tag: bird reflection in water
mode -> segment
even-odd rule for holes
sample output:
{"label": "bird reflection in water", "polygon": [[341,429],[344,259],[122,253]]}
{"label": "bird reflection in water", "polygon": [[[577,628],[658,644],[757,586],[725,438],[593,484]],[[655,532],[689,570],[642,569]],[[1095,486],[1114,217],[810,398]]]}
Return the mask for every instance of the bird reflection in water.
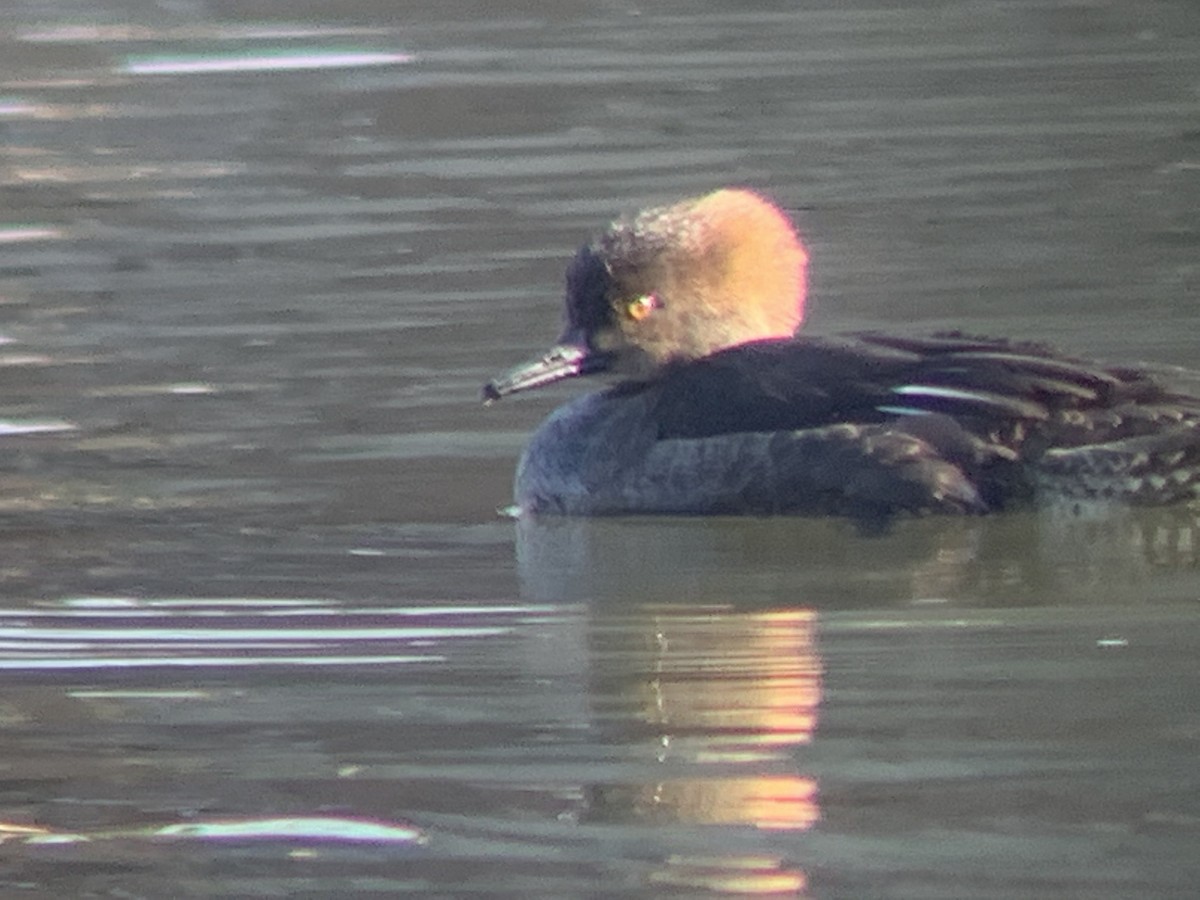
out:
{"label": "bird reflection in water", "polygon": [[[817,782],[795,769],[795,748],[812,742],[821,696],[821,668],[814,645],[816,615],[809,610],[738,611],[726,606],[648,607],[606,614],[591,628],[592,694],[598,705],[598,721],[607,723],[613,745],[641,755],[643,780],[594,786],[588,816],[595,820],[640,820],[662,825],[753,826],[759,829],[804,830],[819,819]],[[805,875],[781,859],[750,852],[671,857],[653,877],[656,882],[738,892],[793,891],[804,888]]]}

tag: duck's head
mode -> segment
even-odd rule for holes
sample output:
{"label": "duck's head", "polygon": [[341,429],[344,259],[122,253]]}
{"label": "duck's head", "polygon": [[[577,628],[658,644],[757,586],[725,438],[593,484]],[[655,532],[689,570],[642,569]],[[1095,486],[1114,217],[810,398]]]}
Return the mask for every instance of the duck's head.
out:
{"label": "duck's head", "polygon": [[579,251],[566,272],[565,329],[557,344],[546,354],[484,385],[484,399],[491,402],[505,395],[578,375],[608,371],[634,378],[647,378],[670,364],[698,359],[727,347],[758,340],[791,337],[803,321],[807,256],[790,220],[778,207],[752,191],[741,189],[722,189],[704,196],[644,211],[632,218],[619,220]]}

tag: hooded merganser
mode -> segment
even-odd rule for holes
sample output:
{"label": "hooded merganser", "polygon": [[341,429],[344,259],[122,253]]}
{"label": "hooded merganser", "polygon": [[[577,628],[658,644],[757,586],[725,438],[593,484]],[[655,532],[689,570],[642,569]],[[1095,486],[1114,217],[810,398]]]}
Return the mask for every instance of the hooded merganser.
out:
{"label": "hooded merganser", "polygon": [[804,314],[807,256],[789,218],[771,202],[746,189],[724,189],[617,221],[578,252],[566,273],[566,330],[549,353],[484,385],[485,401],[571,377],[608,371],[624,377],[616,386],[580,397],[554,411],[535,432],[517,467],[514,498],[519,512],[582,515],[637,513],[686,514],[830,514],[883,519],[898,513],[983,513],[1040,497],[1093,498],[1157,504],[1200,498],[1200,398],[1174,392],[1143,370],[1111,367],[1064,357],[1041,345],[946,333],[920,338],[861,333],[837,338],[795,336]]}

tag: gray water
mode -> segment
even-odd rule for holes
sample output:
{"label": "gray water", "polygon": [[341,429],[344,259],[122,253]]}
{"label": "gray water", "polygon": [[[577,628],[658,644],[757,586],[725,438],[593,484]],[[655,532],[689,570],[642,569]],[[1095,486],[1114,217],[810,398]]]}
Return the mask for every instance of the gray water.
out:
{"label": "gray water", "polygon": [[6,5],[0,43],[0,372],[0,897],[19,897],[1195,897],[1200,881],[1199,543],[1195,511],[1059,510],[982,519],[906,521],[880,536],[835,521],[658,519],[514,523],[501,517],[516,457],[532,426],[581,384],[480,407],[479,385],[556,337],[562,267],[576,246],[615,214],[733,183],[768,191],[793,213],[813,252],[811,330],[952,328],[1052,341],[1085,356],[1200,368],[1197,248],[1200,230],[1200,11],[1192,2],[888,4],[540,2],[17,2]]}

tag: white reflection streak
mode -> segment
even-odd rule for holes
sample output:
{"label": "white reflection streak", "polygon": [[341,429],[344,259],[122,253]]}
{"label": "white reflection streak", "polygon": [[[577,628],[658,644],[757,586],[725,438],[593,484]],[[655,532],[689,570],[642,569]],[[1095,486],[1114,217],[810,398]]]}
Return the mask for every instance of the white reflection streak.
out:
{"label": "white reflection streak", "polygon": [[55,420],[34,420],[26,421],[0,420],[0,436],[7,436],[48,433],[56,433],[75,430],[76,426],[68,422]]}
{"label": "white reflection streak", "polygon": [[0,244],[19,243],[34,241],[59,239],[63,237],[62,229],[48,226],[0,226]]}
{"label": "white reflection streak", "polygon": [[0,117],[19,116],[26,116],[34,114],[39,107],[23,99],[15,98],[0,97]]}
{"label": "white reflection streak", "polygon": [[82,642],[91,645],[108,642],[127,642],[146,645],[153,641],[177,643],[191,643],[209,641],[238,645],[251,641],[281,642],[302,640],[322,642],[345,641],[420,640],[462,637],[486,637],[507,634],[512,630],[507,627],[453,628],[419,627],[414,628],[344,629],[289,629],[285,631],[270,629],[207,629],[195,628],[173,629],[68,629],[0,628],[0,641],[28,641],[37,640]]}
{"label": "white reflection streak", "polygon": [[[122,609],[138,607],[156,608],[163,607],[207,608],[212,607],[251,608],[303,607],[308,608],[316,606],[323,607],[330,605],[330,600],[322,598],[261,598],[247,597],[229,598],[223,597],[201,598],[144,598],[128,596],[82,596],[65,598],[58,603],[71,609]],[[46,613],[39,611],[39,616]]]}
{"label": "white reflection streak", "polygon": [[56,25],[18,29],[15,33],[16,40],[26,43],[85,43],[148,41],[182,41],[327,39],[345,37],[377,37],[384,32],[377,28],[368,27],[288,26],[240,26],[224,24],[216,26],[194,25],[163,28],[127,25]]}
{"label": "white reflection streak", "polygon": [[[241,668],[261,666],[369,666],[443,662],[447,657],[433,651],[437,643],[447,640],[496,637],[511,632],[509,627],[309,628],[281,629],[253,628],[46,628],[26,626],[0,628],[0,670],[47,670],[218,667]],[[380,654],[378,644],[401,641],[417,652]],[[354,652],[354,645],[369,644],[377,653]]]}
{"label": "white reflection streak", "polygon": [[160,74],[191,74],[313,70],[318,69],[372,67],[402,64],[412,62],[414,58],[411,54],[394,52],[350,51],[309,51],[294,53],[269,53],[254,55],[183,56],[165,57],[138,57],[126,59],[119,69],[124,73],[141,75]]}
{"label": "white reflection streak", "polygon": [[335,657],[328,656],[216,657],[160,657],[118,658],[111,659],[92,657],[77,658],[15,659],[0,659],[0,670],[13,670],[123,669],[155,667],[211,667],[234,668],[261,666],[359,666],[405,664],[445,661],[445,657],[436,655],[420,656],[369,656]]}
{"label": "white reflection streak", "polygon": [[236,819],[188,822],[140,829],[116,829],[87,832],[53,832],[46,828],[23,826],[12,823],[0,823],[0,843],[15,841],[28,845],[65,845],[131,839],[244,842],[259,840],[316,843],[425,844],[428,839],[421,830],[407,823],[377,820],[322,816],[298,816],[266,819]]}
{"label": "white reflection streak", "polygon": [[[329,602],[310,598],[273,599],[251,598],[177,598],[77,597],[57,601],[68,608],[0,610],[0,671],[175,668],[245,668],[259,666],[381,666],[447,661],[441,648],[456,641],[500,638],[513,634],[517,626],[550,618],[550,608],[514,605],[451,607],[429,606],[401,608],[347,610],[324,607]],[[298,628],[276,618],[277,627],[267,626],[262,617],[308,617],[317,616],[389,615],[400,618],[377,624],[327,628],[311,622],[297,623]],[[253,617],[224,627],[215,627],[214,616]],[[479,621],[478,616],[516,615],[520,623]],[[406,626],[403,620],[411,616],[453,616],[452,621],[423,619]],[[198,622],[212,623],[202,627],[193,627]]]}
{"label": "white reflection streak", "polygon": [[405,618],[437,616],[463,618],[473,616],[520,616],[533,617],[552,616],[579,611],[574,607],[542,604],[530,605],[460,606],[419,606],[342,608],[325,599],[223,598],[198,598],[77,597],[57,601],[63,609],[0,609],[0,617],[78,618],[82,614],[92,617],[162,617],[166,614],[188,618],[245,615],[249,611],[263,617],[337,616],[341,617],[386,616]]}
{"label": "white reflection streak", "polygon": [[325,817],[298,817],[273,819],[184,823],[158,828],[152,833],[157,837],[209,840],[279,839],[307,839],[379,843],[404,843],[423,842],[423,834],[414,827],[375,821]]}

